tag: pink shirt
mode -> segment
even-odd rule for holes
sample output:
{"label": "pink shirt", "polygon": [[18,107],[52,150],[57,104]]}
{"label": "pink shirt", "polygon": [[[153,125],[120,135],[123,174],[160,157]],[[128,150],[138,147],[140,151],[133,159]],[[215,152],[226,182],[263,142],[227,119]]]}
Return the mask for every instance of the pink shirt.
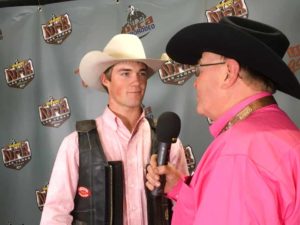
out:
{"label": "pink shirt", "polygon": [[[97,129],[100,135],[101,142],[108,161],[115,160],[122,160],[124,168],[125,187],[124,216],[124,225],[147,225],[147,209],[145,191],[145,183],[144,179],[145,171],[145,165],[149,162],[151,141],[150,137],[151,131],[148,121],[144,117],[143,113],[132,133],[126,128],[120,119],[108,109],[107,107],[102,116],[96,119]],[[51,176],[46,200],[43,211],[40,225],[68,225],[72,223],[72,217],[70,213],[73,209],[78,180],[79,153],[77,132],[73,132],[63,140],[57,155]],[[182,145],[179,140],[174,144],[172,144],[170,156],[170,161],[180,170],[185,174],[189,174]]]}
{"label": "pink shirt", "polygon": [[238,122],[225,132],[219,134],[226,123],[239,111],[246,105],[253,101],[266,95],[266,93],[261,93],[247,99],[234,107],[211,125],[210,130],[215,139],[209,146],[202,158],[189,185],[183,182],[179,183],[168,195],[177,201],[173,214],[172,225],[281,225],[300,225],[300,131],[293,123],[284,112],[279,109],[277,105],[273,104],[257,110],[244,120]]}

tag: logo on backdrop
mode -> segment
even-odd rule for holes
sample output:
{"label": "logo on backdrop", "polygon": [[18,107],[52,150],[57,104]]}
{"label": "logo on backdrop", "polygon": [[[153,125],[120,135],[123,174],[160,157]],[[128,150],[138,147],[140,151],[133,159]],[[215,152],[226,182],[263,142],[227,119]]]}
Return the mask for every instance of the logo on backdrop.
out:
{"label": "logo on backdrop", "polygon": [[0,31],[0,40],[3,40],[3,36],[1,28]]}
{"label": "logo on backdrop", "polygon": [[185,64],[181,64],[174,61],[170,59],[166,53],[163,53],[161,57],[162,60],[166,60],[166,61],[159,70],[159,74],[160,78],[164,83],[169,84],[178,85],[182,85],[195,74],[196,71],[194,66]]}
{"label": "logo on backdrop", "polygon": [[18,60],[8,68],[5,69],[5,74],[7,85],[10,87],[16,88],[20,88],[22,89],[29,84],[29,82],[33,80],[34,76],[34,70],[32,62],[30,59],[26,59],[28,60],[24,60],[20,61]]}
{"label": "logo on backdrop", "polygon": [[72,26],[68,14],[66,14],[56,17],[54,14],[52,17],[47,23],[42,25],[42,27],[43,37],[46,43],[51,44],[60,44],[71,34],[72,30]]}
{"label": "logo on backdrop", "polygon": [[244,0],[222,0],[215,6],[205,11],[205,12],[208,22],[219,22],[220,19],[226,16],[237,16],[247,18],[248,16],[248,10]]}
{"label": "logo on backdrop", "polygon": [[127,22],[122,28],[121,33],[128,33],[137,35],[140,39],[144,37],[150,33],[150,31],[155,29],[155,25],[152,16],[147,16],[132,5],[129,5],[128,8],[129,13],[127,17]]}
{"label": "logo on backdrop", "polygon": [[298,45],[290,46],[287,51],[289,59],[288,65],[292,72],[295,74],[299,71],[300,67],[300,44],[296,44]]}
{"label": "logo on backdrop", "polygon": [[43,209],[43,208],[46,198],[48,188],[48,184],[44,186],[38,190],[36,190],[36,197],[37,205],[40,211],[44,210]]}
{"label": "logo on backdrop", "polygon": [[39,106],[39,111],[40,119],[41,123],[45,126],[52,127],[58,127],[64,123],[70,116],[71,114],[70,109],[67,98],[66,97],[58,99],[54,99],[53,97],[50,97],[49,100],[42,105]]}
{"label": "logo on backdrop", "polygon": [[5,146],[1,149],[3,158],[4,165],[8,168],[19,170],[23,168],[31,159],[31,152],[30,148],[29,143],[27,140],[21,141],[16,141],[13,139],[10,144],[9,144]]}

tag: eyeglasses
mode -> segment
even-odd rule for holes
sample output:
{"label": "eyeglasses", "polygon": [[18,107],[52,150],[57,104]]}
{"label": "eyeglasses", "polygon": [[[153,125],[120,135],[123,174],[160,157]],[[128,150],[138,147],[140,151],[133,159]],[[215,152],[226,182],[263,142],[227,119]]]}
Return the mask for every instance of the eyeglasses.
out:
{"label": "eyeglasses", "polygon": [[202,67],[211,66],[224,64],[227,62],[219,62],[215,63],[203,64],[199,64],[195,66],[195,75],[197,78],[200,74],[200,68]]}

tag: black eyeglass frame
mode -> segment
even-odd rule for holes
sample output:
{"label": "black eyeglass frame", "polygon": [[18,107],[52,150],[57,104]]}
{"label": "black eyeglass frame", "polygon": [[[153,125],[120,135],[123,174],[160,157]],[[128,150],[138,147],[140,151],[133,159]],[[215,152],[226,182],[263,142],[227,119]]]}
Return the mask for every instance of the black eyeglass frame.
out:
{"label": "black eyeglass frame", "polygon": [[226,62],[224,61],[222,62],[213,63],[203,64],[196,64],[198,65],[194,66],[195,71],[195,75],[197,78],[200,74],[200,67],[212,66],[217,65],[225,64]]}

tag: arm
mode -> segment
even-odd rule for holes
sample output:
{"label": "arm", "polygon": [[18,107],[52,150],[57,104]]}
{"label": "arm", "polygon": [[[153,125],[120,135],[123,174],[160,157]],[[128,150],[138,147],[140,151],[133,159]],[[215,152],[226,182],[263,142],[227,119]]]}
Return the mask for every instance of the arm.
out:
{"label": "arm", "polygon": [[71,224],[73,219],[70,213],[73,209],[74,205],[74,199],[76,192],[78,180],[78,166],[79,162],[78,137],[76,131],[64,139],[59,149],[52,172],[50,180],[45,204],[43,210],[40,225],[67,225]]}

